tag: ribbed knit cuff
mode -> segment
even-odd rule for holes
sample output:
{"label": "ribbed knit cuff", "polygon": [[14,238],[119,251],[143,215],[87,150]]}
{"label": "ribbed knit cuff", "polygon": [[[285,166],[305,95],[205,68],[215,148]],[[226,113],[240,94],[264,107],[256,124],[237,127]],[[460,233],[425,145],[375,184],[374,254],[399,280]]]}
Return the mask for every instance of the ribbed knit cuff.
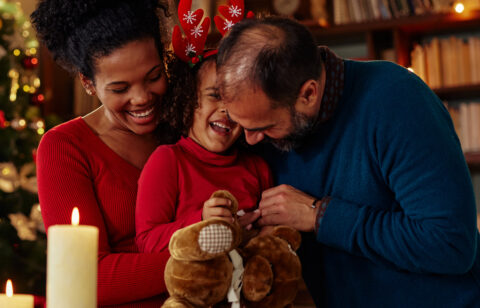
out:
{"label": "ribbed knit cuff", "polygon": [[326,196],[319,201],[318,210],[316,216],[315,227],[314,231],[316,235],[317,234],[322,220],[328,205],[332,198],[333,197],[327,196]]}

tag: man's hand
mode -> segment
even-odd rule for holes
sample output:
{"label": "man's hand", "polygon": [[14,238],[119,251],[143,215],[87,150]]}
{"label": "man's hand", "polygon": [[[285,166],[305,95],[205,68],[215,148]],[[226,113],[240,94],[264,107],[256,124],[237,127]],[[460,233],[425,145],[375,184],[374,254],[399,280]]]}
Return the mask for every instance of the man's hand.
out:
{"label": "man's hand", "polygon": [[260,210],[256,209],[255,211],[249,212],[243,213],[245,212],[241,213],[243,214],[237,213],[238,217],[238,221],[240,225],[241,226],[248,230],[250,230],[251,229],[254,222],[257,221],[261,214]]}
{"label": "man's hand", "polygon": [[231,210],[232,202],[231,200],[227,198],[213,197],[204,202],[202,214],[202,220],[206,220],[210,218],[219,218],[224,220],[228,222],[233,222],[234,220]]}
{"label": "man's hand", "polygon": [[309,232],[314,230],[316,217],[318,209],[311,206],[315,198],[304,193],[291,186],[283,184],[266,190],[262,193],[262,200],[260,201],[259,208],[261,212],[261,217],[258,222],[259,226],[276,225],[286,225],[294,228],[300,231],[305,231]]}

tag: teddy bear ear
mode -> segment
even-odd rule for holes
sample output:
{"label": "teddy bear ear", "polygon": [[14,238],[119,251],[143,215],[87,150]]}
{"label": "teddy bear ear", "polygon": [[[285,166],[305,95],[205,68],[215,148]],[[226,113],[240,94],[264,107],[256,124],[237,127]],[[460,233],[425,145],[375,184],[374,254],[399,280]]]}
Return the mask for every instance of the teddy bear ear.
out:
{"label": "teddy bear ear", "polygon": [[238,202],[236,198],[230,192],[226,190],[217,190],[212,194],[210,198],[218,197],[219,198],[224,198],[228,199],[232,201],[232,208],[230,209],[233,214],[236,214],[238,210]]}
{"label": "teddy bear ear", "polygon": [[290,227],[286,226],[275,226],[271,234],[287,241],[290,245],[292,250],[296,251],[299,247],[301,243],[301,237],[300,233],[296,230]]}
{"label": "teddy bear ear", "polygon": [[217,218],[212,218],[207,220],[201,221],[178,230],[172,236],[169,243],[169,249],[171,256],[177,260],[186,261],[199,261],[210,260],[214,258],[227,253],[238,245],[240,236],[239,229],[233,224]]}

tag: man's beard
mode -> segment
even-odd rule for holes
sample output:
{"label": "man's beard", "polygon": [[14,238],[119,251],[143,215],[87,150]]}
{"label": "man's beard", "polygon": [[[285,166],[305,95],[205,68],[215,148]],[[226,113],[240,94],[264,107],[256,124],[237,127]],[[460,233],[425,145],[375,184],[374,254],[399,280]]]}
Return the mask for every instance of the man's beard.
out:
{"label": "man's beard", "polygon": [[302,113],[296,111],[293,107],[291,110],[291,115],[292,129],[291,133],[286,136],[282,138],[277,139],[271,138],[265,135],[263,140],[270,143],[279,150],[283,152],[287,152],[297,148],[302,144],[306,136],[310,134],[314,127],[316,123],[316,117],[309,117]]}

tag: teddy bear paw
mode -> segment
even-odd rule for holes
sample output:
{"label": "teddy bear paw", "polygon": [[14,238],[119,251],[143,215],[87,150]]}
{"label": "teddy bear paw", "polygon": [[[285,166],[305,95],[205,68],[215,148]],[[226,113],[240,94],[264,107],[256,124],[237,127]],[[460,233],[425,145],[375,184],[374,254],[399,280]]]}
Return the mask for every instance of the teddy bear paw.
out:
{"label": "teddy bear paw", "polygon": [[195,261],[203,261],[212,259],[228,252],[233,249],[237,245],[240,235],[240,231],[232,224],[220,219],[212,218],[189,226],[176,231],[172,236],[169,246],[170,253],[176,260]]}

